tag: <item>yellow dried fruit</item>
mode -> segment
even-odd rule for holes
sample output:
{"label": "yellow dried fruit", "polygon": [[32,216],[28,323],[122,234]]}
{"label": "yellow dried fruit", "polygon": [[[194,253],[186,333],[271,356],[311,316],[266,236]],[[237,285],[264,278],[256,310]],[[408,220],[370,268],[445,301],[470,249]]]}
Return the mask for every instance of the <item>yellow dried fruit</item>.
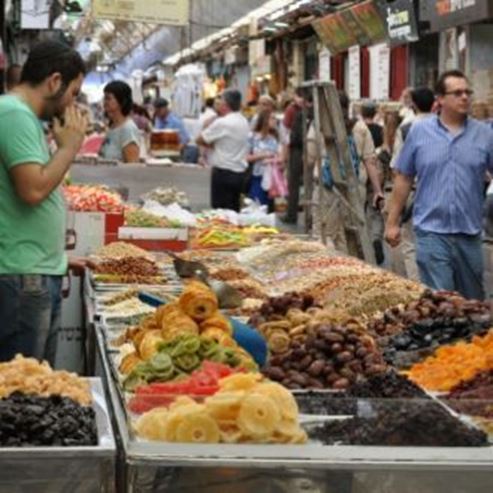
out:
{"label": "yellow dried fruit", "polygon": [[281,420],[281,414],[274,401],[270,398],[264,395],[253,393],[247,396],[243,401],[238,416],[238,425],[241,431],[246,435],[256,439],[268,436],[272,434]]}
{"label": "yellow dried fruit", "polygon": [[190,443],[218,443],[220,439],[220,435],[219,428],[215,420],[203,411],[198,411],[185,416],[177,428],[175,437],[177,442]]}

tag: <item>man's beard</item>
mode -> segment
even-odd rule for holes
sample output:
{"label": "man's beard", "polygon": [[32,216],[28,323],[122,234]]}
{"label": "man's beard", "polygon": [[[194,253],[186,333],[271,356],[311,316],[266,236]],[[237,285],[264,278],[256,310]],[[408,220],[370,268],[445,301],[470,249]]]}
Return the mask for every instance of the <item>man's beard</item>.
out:
{"label": "man's beard", "polygon": [[53,95],[45,98],[45,103],[41,117],[43,120],[50,121],[55,117],[62,119],[65,113],[65,109],[62,103],[63,97],[67,88],[63,85],[58,92]]}

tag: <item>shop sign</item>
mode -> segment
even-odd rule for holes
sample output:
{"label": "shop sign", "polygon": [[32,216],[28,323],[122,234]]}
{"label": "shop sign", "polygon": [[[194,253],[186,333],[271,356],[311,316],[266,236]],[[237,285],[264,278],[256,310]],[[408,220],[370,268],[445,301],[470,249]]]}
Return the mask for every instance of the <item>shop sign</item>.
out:
{"label": "shop sign", "polygon": [[373,0],[369,0],[337,13],[329,15],[312,23],[313,28],[317,33],[321,40],[329,49],[332,54],[336,54],[349,48],[357,44],[363,46],[383,41],[386,37],[386,29],[384,21],[377,6]]}
{"label": "shop sign", "polygon": [[323,43],[327,46],[332,54],[336,54],[347,49],[357,43],[357,40],[354,34],[346,24],[343,17],[339,13],[329,15],[321,19],[314,21],[312,25]]}
{"label": "shop sign", "polygon": [[392,45],[407,43],[419,40],[416,18],[414,10],[413,0],[396,0],[391,3],[384,3],[380,4],[380,10],[386,22],[388,37]]}
{"label": "shop sign", "polygon": [[21,5],[21,29],[48,29],[50,22],[50,16],[51,0],[22,0]]}
{"label": "shop sign", "polygon": [[475,22],[486,20],[493,17],[493,0],[425,0],[420,3],[420,14],[421,20],[430,22],[430,31],[441,31],[450,28],[469,24]]}
{"label": "shop sign", "polygon": [[356,45],[349,48],[348,52],[349,74],[349,81],[348,94],[350,99],[354,101],[361,98],[361,67],[360,46]]}
{"label": "shop sign", "polygon": [[331,80],[331,56],[330,51],[326,48],[322,48],[319,53],[319,72],[318,77],[320,81],[327,82]]}
{"label": "shop sign", "polygon": [[376,100],[385,100],[389,98],[390,90],[390,49],[387,43],[383,43],[369,48],[370,58],[370,98]]}
{"label": "shop sign", "polygon": [[266,75],[270,75],[272,71],[272,55],[265,55],[257,59],[256,63],[252,67],[252,76],[257,77],[262,77]]}
{"label": "shop sign", "polygon": [[[369,0],[358,4],[352,7],[350,10],[356,21],[365,33],[369,40],[370,44],[378,43],[386,39],[386,27],[383,19],[376,4],[373,0]],[[359,43],[362,44],[369,44],[367,43]]]}
{"label": "shop sign", "polygon": [[96,18],[163,24],[172,25],[186,25],[189,21],[189,0],[93,0],[92,12]]}

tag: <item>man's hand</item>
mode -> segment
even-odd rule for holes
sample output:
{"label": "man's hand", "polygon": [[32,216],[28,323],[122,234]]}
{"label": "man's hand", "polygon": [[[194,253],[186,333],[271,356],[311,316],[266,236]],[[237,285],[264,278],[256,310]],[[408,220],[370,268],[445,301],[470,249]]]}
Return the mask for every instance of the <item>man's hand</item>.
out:
{"label": "man's hand", "polygon": [[401,229],[399,226],[395,226],[387,224],[385,229],[385,233],[384,234],[386,242],[392,247],[396,247],[400,244],[401,240]]}
{"label": "man's hand", "polygon": [[383,194],[384,193],[378,192],[373,195],[372,204],[375,210],[380,210],[380,212],[383,208],[385,203],[385,198]]}
{"label": "man's hand", "polygon": [[85,268],[94,268],[96,264],[91,260],[85,257],[69,256],[68,261],[68,268],[78,274],[83,273]]}
{"label": "man's hand", "polygon": [[88,126],[88,118],[75,106],[71,106],[66,109],[64,116],[64,124],[62,125],[59,119],[54,117],[53,132],[57,145],[59,149],[67,149],[71,151],[75,154],[78,152],[84,140]]}

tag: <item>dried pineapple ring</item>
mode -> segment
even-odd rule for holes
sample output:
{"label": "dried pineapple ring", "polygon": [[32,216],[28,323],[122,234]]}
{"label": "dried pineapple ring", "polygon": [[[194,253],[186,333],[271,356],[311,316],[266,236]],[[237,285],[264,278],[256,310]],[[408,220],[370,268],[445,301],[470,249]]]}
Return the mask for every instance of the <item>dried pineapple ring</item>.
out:
{"label": "dried pineapple ring", "polygon": [[176,440],[176,434],[178,427],[183,421],[187,416],[202,412],[206,408],[202,405],[194,403],[189,404],[185,404],[179,405],[169,412],[168,418],[166,422],[165,430],[163,431],[166,441],[175,442]]}
{"label": "dried pineapple ring", "polygon": [[218,424],[205,412],[198,412],[185,416],[182,421],[178,426],[176,430],[176,442],[195,443],[218,443],[220,439],[220,434]]}
{"label": "dried pineapple ring", "polygon": [[236,421],[237,416],[242,402],[246,394],[244,391],[234,391],[222,392],[222,391],[206,399],[205,404],[208,411],[218,421]]}
{"label": "dried pineapple ring", "polygon": [[193,405],[197,403],[191,398],[187,396],[178,396],[174,401],[169,407],[170,411],[180,407],[184,406]]}
{"label": "dried pineapple ring", "polygon": [[219,385],[222,390],[227,391],[244,390],[248,390],[252,388],[262,379],[262,375],[259,373],[250,373],[246,374],[240,373],[242,374],[234,374],[230,376],[224,378],[219,381]]}
{"label": "dried pineapple ring", "polygon": [[284,419],[277,425],[275,432],[285,437],[291,438],[298,435],[300,431],[300,427],[297,421]]}
{"label": "dried pineapple ring", "polygon": [[281,420],[281,414],[275,403],[270,397],[256,393],[252,393],[243,400],[238,416],[238,425],[241,431],[246,435],[256,438],[265,437],[271,435]]}
{"label": "dried pineapple ring", "polygon": [[155,408],[139,417],[135,424],[135,429],[138,435],[147,439],[161,441],[166,440],[165,432],[166,428],[166,422],[169,414],[166,408]]}
{"label": "dried pineapple ring", "polygon": [[281,412],[282,417],[287,420],[296,420],[299,412],[297,403],[291,392],[281,385],[274,382],[266,382],[258,385],[255,389],[256,393],[270,397],[277,405]]}

